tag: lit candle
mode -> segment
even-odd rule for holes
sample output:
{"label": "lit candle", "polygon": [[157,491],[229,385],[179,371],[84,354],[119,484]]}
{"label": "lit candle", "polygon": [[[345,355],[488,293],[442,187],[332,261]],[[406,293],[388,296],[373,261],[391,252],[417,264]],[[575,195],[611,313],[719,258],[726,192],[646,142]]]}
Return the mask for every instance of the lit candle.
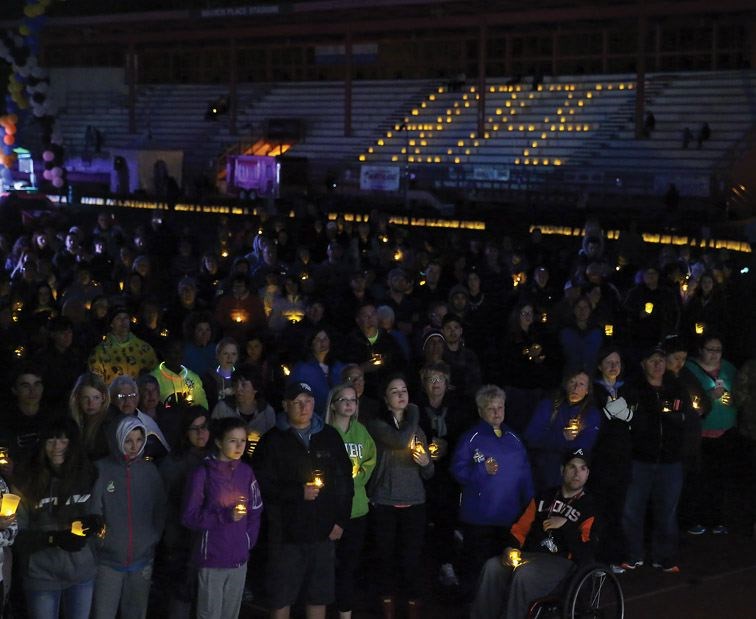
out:
{"label": "lit candle", "polygon": [[644,306],[644,312],[649,315],[653,313],[654,308],[654,304],[651,302],[646,302]]}
{"label": "lit candle", "polygon": [[83,537],[87,535],[86,534],[83,528],[83,521],[77,520],[72,522],[71,527],[71,533],[74,535]]}
{"label": "lit candle", "polygon": [[400,261],[402,260],[403,256],[403,254],[401,250],[397,249],[394,253],[393,257],[395,261],[399,262]]}
{"label": "lit candle", "polygon": [[246,320],[246,313],[244,310],[236,309],[237,310],[232,310],[230,314],[231,320],[237,323],[244,323]]}
{"label": "lit candle", "polygon": [[120,282],[119,280],[119,290],[122,291],[124,290],[125,283],[122,279]]}
{"label": "lit candle", "polygon": [[234,507],[234,513],[240,516],[243,516],[247,514],[247,498],[244,496],[239,496]]}
{"label": "lit candle", "polygon": [[431,459],[435,460],[440,457],[440,448],[438,443],[434,440],[429,444],[428,448]]}
{"label": "lit candle", "polygon": [[352,477],[353,479],[357,477],[361,468],[358,460],[352,460]]}
{"label": "lit candle", "polygon": [[324,480],[324,476],[322,471],[318,469],[313,471],[313,478],[311,483],[318,488],[323,488],[325,484]]}
{"label": "lit candle", "polygon": [[509,565],[515,568],[519,566],[522,562],[522,557],[520,549],[511,549],[509,552],[507,557]]}
{"label": "lit candle", "polygon": [[261,435],[259,432],[254,431],[250,431],[247,435],[247,439],[248,443],[247,452],[249,456],[252,456],[257,445],[260,439]]}
{"label": "lit candle", "polygon": [[285,376],[289,376],[291,373],[291,371],[289,367],[285,365],[281,365],[281,369],[284,375]]}
{"label": "lit candle", "polygon": [[672,408],[671,404],[668,400],[664,400],[663,402],[662,409],[662,413],[668,413],[672,412]]}
{"label": "lit candle", "polygon": [[382,355],[379,353],[373,353],[371,357],[371,363],[376,366],[381,365],[382,365],[383,361]]}
{"label": "lit candle", "polygon": [[730,405],[731,401],[731,395],[729,391],[724,391],[720,397],[720,400],[723,405]]}
{"label": "lit candle", "polygon": [[14,349],[14,354],[17,358],[21,358],[23,357],[25,352],[25,349],[22,345]]}
{"label": "lit candle", "polygon": [[8,449],[4,447],[0,447],[0,465],[5,465],[9,464],[8,451]]}
{"label": "lit candle", "polygon": [[699,410],[701,405],[700,402],[700,396],[696,395],[692,397],[692,406],[694,410]]}
{"label": "lit candle", "polygon": [[167,336],[168,338],[169,333],[168,329],[163,328],[159,333],[160,337],[166,338]]}
{"label": "lit candle", "polygon": [[604,330],[605,336],[610,337],[614,336],[613,335],[613,324],[608,323],[604,325]]}
{"label": "lit candle", "polygon": [[15,515],[18,506],[20,502],[20,496],[10,493],[2,495],[2,500],[0,503],[0,516],[7,517]]}
{"label": "lit candle", "polygon": [[695,332],[697,335],[701,335],[704,333],[705,327],[704,323],[700,322],[696,322],[695,325]]}
{"label": "lit candle", "polygon": [[570,432],[575,432],[579,431],[580,427],[580,421],[579,417],[570,418],[564,428],[565,431]]}

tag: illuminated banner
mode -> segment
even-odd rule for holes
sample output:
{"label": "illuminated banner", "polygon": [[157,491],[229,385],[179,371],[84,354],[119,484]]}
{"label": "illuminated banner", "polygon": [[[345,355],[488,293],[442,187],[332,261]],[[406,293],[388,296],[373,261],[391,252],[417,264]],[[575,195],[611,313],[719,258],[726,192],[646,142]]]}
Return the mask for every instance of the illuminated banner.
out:
{"label": "illuminated banner", "polygon": [[286,12],[284,5],[272,4],[274,5],[255,5],[232,7],[227,7],[212,9],[204,9],[199,12],[200,18],[217,18],[238,17],[268,15],[274,15]]}
{"label": "illuminated banner", "polygon": [[398,191],[400,184],[400,177],[401,175],[399,166],[362,165],[360,173],[360,188],[363,190],[388,191]]}

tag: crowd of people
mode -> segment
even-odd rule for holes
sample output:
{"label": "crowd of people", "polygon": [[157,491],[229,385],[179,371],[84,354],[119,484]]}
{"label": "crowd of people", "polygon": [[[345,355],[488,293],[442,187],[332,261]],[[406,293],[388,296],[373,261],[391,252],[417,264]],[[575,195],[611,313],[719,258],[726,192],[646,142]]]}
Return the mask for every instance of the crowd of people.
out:
{"label": "crowd of people", "polygon": [[[599,559],[618,573],[648,565],[672,574],[685,569],[678,554],[678,533],[726,535],[732,525],[727,496],[746,487],[748,522],[754,522],[753,486],[756,457],[756,372],[750,275],[728,251],[646,245],[632,229],[610,243],[597,222],[589,221],[578,246],[531,233],[411,234],[378,211],[349,221],[308,210],[293,215],[191,220],[157,211],[146,217],[74,211],[61,220],[32,219],[12,234],[0,234],[0,366],[5,389],[0,428],[0,493],[21,496],[17,515],[0,515],[3,603],[16,617],[137,618],[159,610],[173,617],[234,618],[250,597],[281,619],[302,603],[309,618],[323,617],[332,605],[341,619],[350,618],[358,596],[376,601],[387,619],[404,609],[419,618],[428,586],[423,556],[431,558],[437,583],[471,604],[473,618],[520,617],[529,600],[556,587],[574,564]],[[521,550],[529,568],[517,567]]]}

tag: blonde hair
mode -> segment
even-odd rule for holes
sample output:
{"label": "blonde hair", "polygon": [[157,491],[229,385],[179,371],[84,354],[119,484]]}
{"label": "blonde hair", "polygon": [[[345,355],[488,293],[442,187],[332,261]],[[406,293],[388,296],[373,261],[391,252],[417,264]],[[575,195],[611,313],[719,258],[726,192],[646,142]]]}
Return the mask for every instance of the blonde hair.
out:
{"label": "blonde hair", "polygon": [[[88,448],[97,435],[100,427],[106,417],[111,400],[107,385],[99,374],[91,372],[85,372],[78,377],[69,397],[69,407],[70,415],[82,432],[82,443]],[[100,410],[94,415],[85,418],[79,405],[79,400],[81,393],[86,386],[95,389],[102,395],[102,404]]]}
{"label": "blonde hair", "polygon": [[[333,425],[333,416],[332,405],[336,399],[340,396],[343,391],[350,388],[355,393],[355,397],[358,395],[353,384],[346,382],[347,383],[342,383],[332,388],[329,393],[327,399],[325,411],[325,423],[329,425]],[[357,402],[357,409],[354,416],[354,420],[358,418],[359,410],[359,399]]]}

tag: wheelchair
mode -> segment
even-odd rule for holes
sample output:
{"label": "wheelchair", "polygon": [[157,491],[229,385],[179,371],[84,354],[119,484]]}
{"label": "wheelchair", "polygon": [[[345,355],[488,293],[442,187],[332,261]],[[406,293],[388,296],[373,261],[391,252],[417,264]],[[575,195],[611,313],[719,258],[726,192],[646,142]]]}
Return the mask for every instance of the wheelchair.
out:
{"label": "wheelchair", "polygon": [[592,563],[581,567],[577,567],[554,594],[533,601],[529,607],[527,619],[624,619],[624,597],[619,581],[607,565]]}

